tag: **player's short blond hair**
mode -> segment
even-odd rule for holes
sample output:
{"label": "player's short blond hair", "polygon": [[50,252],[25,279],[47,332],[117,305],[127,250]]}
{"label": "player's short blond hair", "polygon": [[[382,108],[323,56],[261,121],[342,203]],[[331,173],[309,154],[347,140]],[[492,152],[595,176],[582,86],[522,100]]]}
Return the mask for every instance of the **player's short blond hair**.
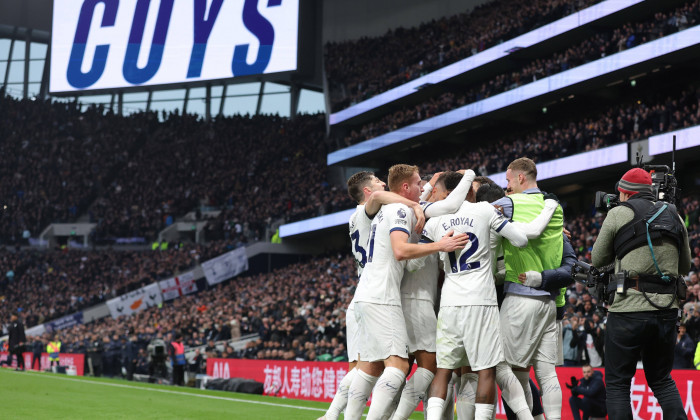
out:
{"label": "player's short blond hair", "polygon": [[537,177],[537,171],[536,166],[533,160],[526,157],[522,157],[517,159],[510,163],[507,169],[509,169],[512,171],[518,171],[522,173],[528,180],[535,181]]}
{"label": "player's short blond hair", "polygon": [[389,189],[394,192],[399,190],[401,186],[404,182],[408,182],[414,173],[418,173],[418,167],[414,165],[400,164],[392,166],[389,170],[388,181]]}

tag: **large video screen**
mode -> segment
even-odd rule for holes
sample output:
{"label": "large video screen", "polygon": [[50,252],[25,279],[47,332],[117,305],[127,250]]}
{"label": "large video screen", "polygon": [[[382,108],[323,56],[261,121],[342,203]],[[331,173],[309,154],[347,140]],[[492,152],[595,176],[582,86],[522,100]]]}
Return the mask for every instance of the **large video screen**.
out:
{"label": "large video screen", "polygon": [[54,0],[51,46],[50,91],[56,93],[194,82],[297,70],[297,56],[299,0]]}

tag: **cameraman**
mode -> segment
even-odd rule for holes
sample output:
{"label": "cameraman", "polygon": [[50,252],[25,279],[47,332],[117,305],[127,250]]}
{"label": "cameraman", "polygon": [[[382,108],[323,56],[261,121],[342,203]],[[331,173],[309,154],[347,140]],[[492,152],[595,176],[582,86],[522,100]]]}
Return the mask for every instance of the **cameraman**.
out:
{"label": "cameraman", "polygon": [[606,394],[602,374],[598,371],[594,371],[590,364],[583,364],[582,369],[583,378],[579,381],[576,377],[571,376],[571,384],[566,384],[567,388],[571,389],[572,396],[569,401],[572,412],[572,415],[575,420],[580,420],[583,414],[583,420],[588,420],[589,416],[600,417],[605,417],[607,413],[606,410]]}
{"label": "cameraman", "polygon": [[[690,251],[687,232],[674,205],[660,201],[655,203],[651,175],[642,169],[636,168],[626,172],[618,184],[621,205],[609,211],[592,250],[592,264],[601,267],[614,262],[616,275],[611,277],[608,296],[610,305],[605,336],[605,373],[607,385],[607,408],[611,419],[631,419],[630,386],[640,355],[643,362],[645,375],[648,383],[663,410],[665,418],[687,419],[676,385],[670,374],[673,362],[679,303],[677,296],[686,290],[680,291],[679,274],[688,274],[690,266]],[[647,231],[645,220],[651,220],[650,210],[657,214]]]}

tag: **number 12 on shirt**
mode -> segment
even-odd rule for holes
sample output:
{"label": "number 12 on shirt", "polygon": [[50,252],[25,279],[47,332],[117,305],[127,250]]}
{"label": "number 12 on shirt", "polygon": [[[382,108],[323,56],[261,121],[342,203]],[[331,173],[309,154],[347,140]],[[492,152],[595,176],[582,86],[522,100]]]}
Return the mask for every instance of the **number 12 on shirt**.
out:
{"label": "number 12 on shirt", "polygon": [[468,247],[462,250],[462,253],[459,258],[459,266],[457,259],[456,251],[449,252],[448,255],[452,273],[457,273],[461,271],[466,271],[479,268],[481,265],[479,261],[471,262],[466,262],[477,250],[479,246],[479,242],[477,236],[470,232],[466,232],[469,240]]}

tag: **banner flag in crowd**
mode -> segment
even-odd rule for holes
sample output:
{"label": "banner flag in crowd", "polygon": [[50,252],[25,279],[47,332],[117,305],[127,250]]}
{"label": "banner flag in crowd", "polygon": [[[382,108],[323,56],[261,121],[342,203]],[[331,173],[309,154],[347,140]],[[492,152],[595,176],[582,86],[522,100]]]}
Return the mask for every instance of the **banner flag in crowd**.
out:
{"label": "banner flag in crowd", "polygon": [[194,293],[198,291],[194,275],[194,270],[175,277],[160,281],[159,284],[163,299],[165,301],[171,300],[188,294]]}
{"label": "banner flag in crowd", "polygon": [[201,264],[203,270],[207,281],[209,285],[214,285],[220,283],[248,270],[248,259],[246,253],[245,248],[241,247],[205,262]]}
{"label": "banner flag in crowd", "polygon": [[55,331],[73,327],[73,326],[78,325],[83,323],[83,312],[77,312],[72,314],[71,314],[52,321],[46,323],[45,326],[46,331],[50,333]]}
{"label": "banner flag in crowd", "polygon": [[154,283],[107,301],[108,308],[113,318],[117,318],[123,315],[131,315],[148,308],[156,306],[162,303],[163,299],[161,293],[158,283]]}

